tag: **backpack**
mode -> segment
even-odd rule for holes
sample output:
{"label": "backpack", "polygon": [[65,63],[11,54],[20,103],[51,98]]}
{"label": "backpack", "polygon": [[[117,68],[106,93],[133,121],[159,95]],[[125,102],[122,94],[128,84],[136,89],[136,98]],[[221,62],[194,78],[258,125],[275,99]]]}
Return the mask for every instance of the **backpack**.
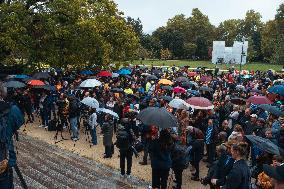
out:
{"label": "backpack", "polygon": [[129,135],[127,131],[123,130],[119,130],[117,133],[116,137],[117,139],[116,144],[117,148],[119,148],[121,150],[128,150],[131,144],[130,143],[129,139]]}
{"label": "backpack", "polygon": [[173,168],[179,168],[184,169],[188,168],[188,167],[190,163],[190,150],[191,148],[187,146],[176,144],[175,144],[172,150],[172,156]]}
{"label": "backpack", "polygon": [[48,124],[48,131],[56,131],[57,129],[57,120],[53,119],[54,120],[50,120]]}
{"label": "backpack", "polygon": [[6,133],[8,121],[8,116],[10,108],[10,106],[4,102],[1,102],[0,119],[0,174],[1,174],[7,169],[6,164],[7,166],[7,152],[8,154],[7,147],[7,137]]}

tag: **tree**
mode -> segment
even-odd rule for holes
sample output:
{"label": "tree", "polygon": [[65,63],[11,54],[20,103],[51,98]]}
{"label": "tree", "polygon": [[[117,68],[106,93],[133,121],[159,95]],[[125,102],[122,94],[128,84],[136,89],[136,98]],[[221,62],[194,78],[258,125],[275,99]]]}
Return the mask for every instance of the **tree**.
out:
{"label": "tree", "polygon": [[235,41],[236,41],[238,36],[240,36],[240,29],[239,29],[241,26],[241,20],[239,19],[230,19],[225,21],[221,23],[220,24],[216,30],[217,40],[224,41],[226,42],[226,46],[233,46],[234,42]]}
{"label": "tree", "polygon": [[168,48],[164,49],[161,49],[161,54],[160,52],[161,56],[161,59],[166,60],[170,59],[172,55],[172,54]]}

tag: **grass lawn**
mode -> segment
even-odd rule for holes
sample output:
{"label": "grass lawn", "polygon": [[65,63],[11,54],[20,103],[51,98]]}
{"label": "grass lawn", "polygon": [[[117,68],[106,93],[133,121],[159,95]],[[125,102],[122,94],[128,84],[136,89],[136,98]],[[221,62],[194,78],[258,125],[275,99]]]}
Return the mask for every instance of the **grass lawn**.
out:
{"label": "grass lawn", "polygon": [[[142,61],[138,60],[136,60],[132,63],[137,64],[142,64],[149,65],[153,64],[155,66],[174,66],[172,65],[179,66],[189,66],[193,68],[200,67],[215,68],[216,65],[214,64],[213,64],[209,61],[196,61],[176,60],[169,60],[165,61],[161,60],[146,60]],[[254,71],[258,70],[263,71],[267,71],[268,69],[272,69],[276,71],[281,71],[283,67],[282,65],[277,65],[261,63],[247,63],[246,65],[242,67],[242,69],[249,70],[254,70]],[[217,67],[219,67],[221,69],[228,69],[233,66],[224,64],[222,65],[217,65]],[[239,65],[234,65],[235,69],[238,69],[239,71]]]}

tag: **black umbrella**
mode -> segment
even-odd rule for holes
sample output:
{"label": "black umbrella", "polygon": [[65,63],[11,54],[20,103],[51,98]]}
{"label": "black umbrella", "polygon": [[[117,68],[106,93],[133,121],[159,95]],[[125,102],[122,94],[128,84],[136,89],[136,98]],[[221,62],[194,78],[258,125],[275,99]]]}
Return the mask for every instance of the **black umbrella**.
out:
{"label": "black umbrella", "polygon": [[150,108],[143,109],[136,117],[146,125],[154,125],[158,127],[163,128],[177,127],[177,118],[171,113],[167,111],[168,110],[164,108],[152,107],[148,107]]}
{"label": "black umbrella", "polygon": [[146,77],[146,80],[159,80],[157,79],[159,78],[154,75],[150,75]]}
{"label": "black umbrella", "polygon": [[262,104],[258,106],[260,108],[272,114],[277,116],[281,116],[284,115],[284,112],[278,109],[277,107],[266,104]]}
{"label": "black umbrella", "polygon": [[204,91],[211,92],[214,90],[212,88],[204,86],[203,86],[199,88],[200,91]]}
{"label": "black umbrella", "polygon": [[155,69],[155,70],[152,71],[153,74],[159,76],[163,74],[164,73],[160,70]]}
{"label": "black umbrella", "polygon": [[167,86],[161,86],[161,89],[170,91],[173,90],[173,87],[169,86],[165,85]]}
{"label": "black umbrella", "polygon": [[189,79],[185,77],[179,77],[175,80],[178,82],[189,82]]}
{"label": "black umbrella", "polygon": [[5,83],[4,82],[4,86],[8,88],[24,88],[26,85],[24,83],[17,81],[9,81]]}
{"label": "black umbrella", "polygon": [[50,73],[44,72],[40,72],[33,75],[34,80],[35,79],[47,79],[51,77],[49,74]]}
{"label": "black umbrella", "polygon": [[280,151],[279,147],[272,142],[268,139],[253,135],[245,135],[248,139],[249,140],[260,149],[271,154],[280,155]]}
{"label": "black umbrella", "polygon": [[242,98],[234,97],[236,98],[231,98],[231,100],[230,100],[233,104],[240,105],[245,105],[246,104],[246,100]]}
{"label": "black umbrella", "polygon": [[112,87],[111,92],[118,93],[123,93],[125,91],[123,89],[119,88],[113,88]]}
{"label": "black umbrella", "polygon": [[172,97],[168,96],[163,96],[159,98],[162,99],[168,102],[172,101],[174,99]]}

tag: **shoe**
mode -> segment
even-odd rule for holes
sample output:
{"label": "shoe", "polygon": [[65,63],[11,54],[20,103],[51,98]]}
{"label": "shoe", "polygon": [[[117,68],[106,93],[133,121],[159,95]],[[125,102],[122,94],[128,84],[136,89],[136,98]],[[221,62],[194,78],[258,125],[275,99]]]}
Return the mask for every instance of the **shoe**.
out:
{"label": "shoe", "polygon": [[195,176],[190,178],[192,179],[191,180],[195,181],[199,181],[201,180],[197,177]]}
{"label": "shoe", "polygon": [[126,175],[127,180],[128,179],[132,179],[132,176],[130,175]]}
{"label": "shoe", "polygon": [[191,173],[191,174],[194,178],[196,175],[196,173]]}
{"label": "shoe", "polygon": [[147,162],[139,162],[140,165],[147,165]]}
{"label": "shoe", "polygon": [[125,179],[126,177],[125,173],[124,175],[120,174],[120,179]]}
{"label": "shoe", "polygon": [[77,141],[80,139],[75,137],[71,139],[76,142]]}
{"label": "shoe", "polygon": [[40,125],[37,127],[41,128],[45,126],[44,125]]}
{"label": "shoe", "polygon": [[112,156],[106,156],[106,155],[102,158],[106,159],[107,158],[112,158]]}
{"label": "shoe", "polygon": [[48,126],[43,127],[46,129],[48,129]]}

